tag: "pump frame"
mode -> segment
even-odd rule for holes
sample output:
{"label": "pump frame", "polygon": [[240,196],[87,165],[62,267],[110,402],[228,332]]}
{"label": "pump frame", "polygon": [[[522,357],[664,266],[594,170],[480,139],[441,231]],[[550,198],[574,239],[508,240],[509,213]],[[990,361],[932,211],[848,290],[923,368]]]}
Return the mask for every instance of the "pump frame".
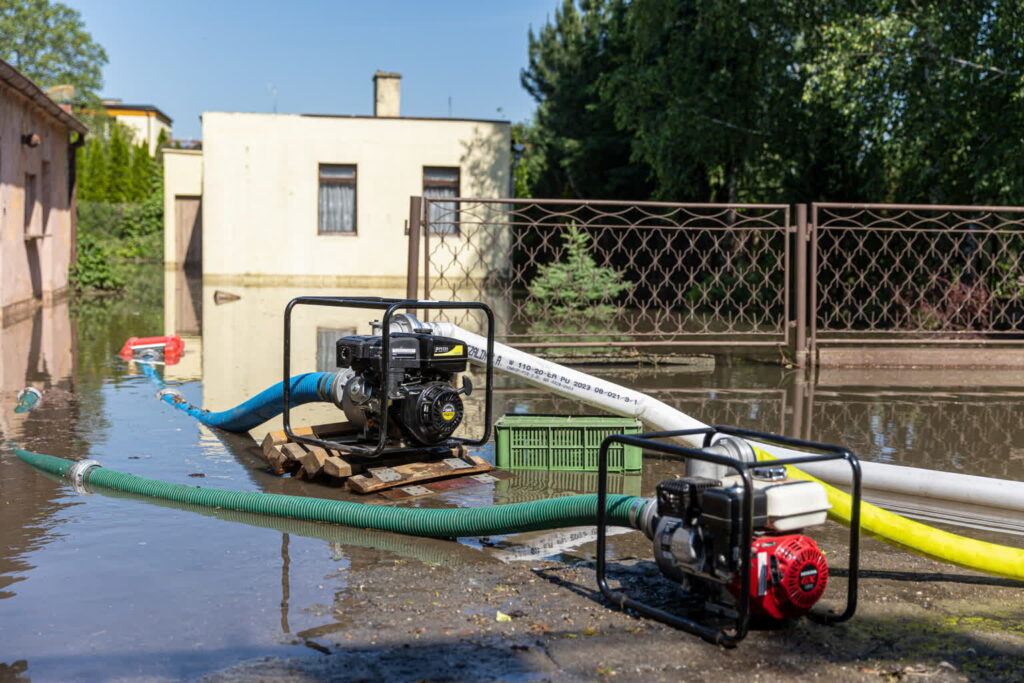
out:
{"label": "pump frame", "polygon": [[[852,498],[849,549],[849,572],[845,610],[839,614],[808,613],[808,617],[821,623],[833,624],[849,620],[856,612],[859,571],[859,551],[861,504],[861,470],[858,458],[850,451],[841,447],[796,439],[774,434],[723,426],[715,426],[696,429],[644,433],[636,435],[615,434],[605,438],[600,447],[597,511],[597,584],[604,597],[622,609],[628,608],[669,625],[699,636],[709,642],[733,648],[746,637],[749,627],[751,576],[751,546],[753,539],[753,487],[751,471],[768,466],[783,466],[832,460],[846,460],[852,471]],[[740,549],[740,586],[732,634],[725,628],[716,628],[635,600],[609,586],[606,578],[608,467],[608,448],[614,444],[632,445],[651,451],[685,459],[690,458],[728,467],[739,473],[743,486],[741,536],[744,540]],[[707,448],[716,434],[757,439],[820,452],[813,455],[751,463],[693,448],[660,442],[653,439],[700,435],[704,436],[702,448]]]}
{"label": "pump frame", "polygon": [[[337,297],[301,296],[291,300],[286,307],[284,315],[283,368],[283,424],[285,433],[291,440],[366,458],[374,458],[386,453],[396,455],[450,448],[450,444],[463,444],[473,446],[485,445],[490,438],[492,419],[494,339],[495,318],[490,307],[481,302],[430,301],[376,297]],[[377,444],[372,447],[319,439],[296,434],[291,428],[290,403],[291,318],[292,310],[298,305],[305,305],[380,310],[384,311],[381,320],[381,346],[380,375],[386,379],[390,363],[391,320],[398,310],[478,310],[483,312],[487,319],[487,342],[484,432],[481,439],[450,437],[444,444],[422,448],[387,448],[388,437],[390,397],[384,396],[389,405],[383,406],[379,430],[380,436]]]}

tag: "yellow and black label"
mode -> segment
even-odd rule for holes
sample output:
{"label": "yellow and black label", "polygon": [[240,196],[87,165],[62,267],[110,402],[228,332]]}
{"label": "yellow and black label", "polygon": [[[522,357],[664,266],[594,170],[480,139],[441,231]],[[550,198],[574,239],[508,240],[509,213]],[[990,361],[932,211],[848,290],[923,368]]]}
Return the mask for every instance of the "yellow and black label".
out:
{"label": "yellow and black label", "polygon": [[458,344],[447,350],[441,351],[437,351],[434,353],[434,357],[453,357],[465,355],[464,345]]}
{"label": "yellow and black label", "polygon": [[455,418],[456,414],[455,406],[448,404],[443,407],[441,414],[442,418],[446,421],[450,421]]}

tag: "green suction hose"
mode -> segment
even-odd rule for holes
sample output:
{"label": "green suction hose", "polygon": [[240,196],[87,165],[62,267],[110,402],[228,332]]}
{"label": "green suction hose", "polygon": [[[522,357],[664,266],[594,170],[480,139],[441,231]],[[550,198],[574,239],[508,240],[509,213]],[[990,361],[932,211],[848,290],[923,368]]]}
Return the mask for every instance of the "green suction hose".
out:
{"label": "green suction hose", "polygon": [[[25,462],[42,470],[81,481],[91,486],[108,488],[181,503],[311,521],[316,521],[435,538],[449,538],[497,535],[596,523],[597,495],[582,495],[478,508],[442,509],[401,508],[307,497],[214,489],[163,482],[103,468],[93,461],[80,466],[76,462],[14,448],[15,454]],[[646,498],[610,494],[607,500],[608,520],[611,525],[636,528],[635,520]]]}

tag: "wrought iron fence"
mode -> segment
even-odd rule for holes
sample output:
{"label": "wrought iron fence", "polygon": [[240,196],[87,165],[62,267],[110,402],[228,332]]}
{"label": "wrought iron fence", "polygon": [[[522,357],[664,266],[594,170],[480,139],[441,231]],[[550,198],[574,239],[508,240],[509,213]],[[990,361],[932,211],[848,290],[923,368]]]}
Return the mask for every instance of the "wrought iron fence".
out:
{"label": "wrought iron fence", "polygon": [[499,340],[519,346],[578,352],[597,347],[684,346],[717,345],[783,347],[790,342],[789,310],[791,290],[790,208],[786,205],[743,205],[605,201],[413,198],[410,224],[408,295],[440,299],[481,300],[490,303],[504,323]]}
{"label": "wrought iron fence", "polygon": [[810,227],[812,285],[810,295],[811,345],[856,340],[896,343],[925,343],[954,340],[986,343],[1019,341],[1024,325],[1024,207],[953,206],[813,203]]}

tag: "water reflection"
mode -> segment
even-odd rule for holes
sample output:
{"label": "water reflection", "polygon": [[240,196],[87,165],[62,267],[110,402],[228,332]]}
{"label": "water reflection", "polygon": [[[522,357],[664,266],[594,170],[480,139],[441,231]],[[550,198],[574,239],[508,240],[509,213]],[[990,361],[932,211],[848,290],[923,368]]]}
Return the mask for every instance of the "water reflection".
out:
{"label": "water reflection", "polygon": [[[332,635],[373,608],[354,587],[383,562],[470,565],[490,558],[471,547],[392,534],[138,500],[122,493],[76,497],[62,484],[0,453],[0,606],[0,679],[14,671],[45,679],[192,677],[247,657],[295,653],[292,644]],[[205,287],[197,280],[157,269],[140,273],[126,297],[54,306],[0,330],[0,430],[30,449],[72,458],[95,457],[113,468],[183,484],[341,498],[340,489],[267,474],[253,437],[212,432],[156,401],[147,378],[132,374],[114,355],[126,337],[175,332],[189,334],[182,363],[163,369],[190,402],[218,409],[228,408],[281,379],[281,316],[286,302],[298,294],[403,295],[398,291],[257,287]],[[593,366],[587,371],[646,392],[704,420],[846,444],[866,458],[1024,480],[1023,376],[1005,372],[957,371],[823,371],[813,376],[772,366],[737,362],[691,367]],[[519,471],[511,479],[416,500],[415,506],[481,505],[595,490],[593,473]],[[293,364],[297,372],[323,367],[335,334],[369,332],[367,312],[301,308],[296,315]],[[590,413],[594,410],[502,377],[495,394],[497,412]],[[612,491],[645,495],[678,465],[648,457],[643,474],[615,477]],[[44,398],[34,410],[17,415],[12,411],[18,391],[28,385],[41,389]],[[337,421],[337,410],[327,407],[296,416],[305,421]],[[467,420],[479,427],[479,412]]]}
{"label": "water reflection", "polygon": [[[72,455],[80,443],[75,437],[79,414],[74,388],[76,345],[68,304],[64,302],[57,305],[38,309],[28,317],[0,329],[0,435],[8,439],[18,439],[63,456]],[[3,522],[0,526],[0,599],[15,595],[9,588],[25,578],[24,573],[32,568],[26,556],[52,536],[50,519],[66,504],[61,486],[37,476],[34,471],[13,462],[13,456],[2,450],[0,457],[0,499],[3,503]],[[14,409],[19,391],[30,386],[42,394],[42,399],[32,410],[18,413]]]}

